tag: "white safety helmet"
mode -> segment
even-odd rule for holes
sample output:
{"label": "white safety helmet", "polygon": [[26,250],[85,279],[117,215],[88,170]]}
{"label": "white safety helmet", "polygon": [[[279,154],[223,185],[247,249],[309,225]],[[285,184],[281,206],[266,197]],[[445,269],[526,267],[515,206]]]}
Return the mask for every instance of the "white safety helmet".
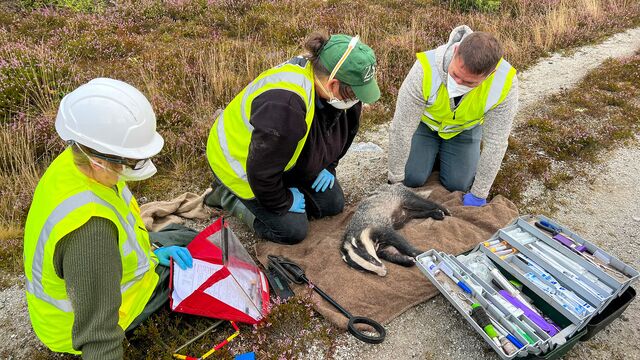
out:
{"label": "white safety helmet", "polygon": [[156,132],[156,118],[151,105],[147,99],[139,90],[124,82],[107,78],[97,78],[81,86],[65,96],[60,103],[55,125],[57,133],[66,142],[73,141],[104,154],[114,155],[129,159],[147,159],[159,153],[165,143],[162,136]]}

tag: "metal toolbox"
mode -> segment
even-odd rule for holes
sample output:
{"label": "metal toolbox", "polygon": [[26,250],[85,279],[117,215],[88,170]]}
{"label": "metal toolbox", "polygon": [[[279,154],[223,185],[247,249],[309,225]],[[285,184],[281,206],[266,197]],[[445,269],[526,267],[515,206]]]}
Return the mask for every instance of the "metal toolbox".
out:
{"label": "metal toolbox", "polygon": [[[639,277],[638,271],[561,225],[543,216],[522,216],[506,227],[501,229],[485,242],[479,244],[467,255],[482,259],[487,269],[481,274],[474,263],[474,270],[452,255],[430,250],[417,257],[417,266],[503,360],[531,356],[545,357],[555,353],[568,351],[565,347],[575,345],[590,320],[601,312]],[[475,319],[470,314],[477,311],[487,315]],[[510,284],[514,281],[522,285],[518,291]],[[477,323],[478,319],[485,325],[491,325],[491,331]]]}

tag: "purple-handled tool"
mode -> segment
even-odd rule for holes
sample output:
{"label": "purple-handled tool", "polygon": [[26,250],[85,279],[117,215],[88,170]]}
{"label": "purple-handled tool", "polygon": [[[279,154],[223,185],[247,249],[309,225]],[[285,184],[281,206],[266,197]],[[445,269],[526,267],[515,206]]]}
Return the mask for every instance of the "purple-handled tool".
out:
{"label": "purple-handled tool", "polygon": [[550,336],[553,336],[559,332],[559,331],[555,325],[546,321],[545,319],[534,311],[504,290],[500,290],[499,293],[502,297],[514,306],[520,309],[524,312],[524,315]]}
{"label": "purple-handled tool", "polygon": [[578,244],[573,240],[567,237],[561,233],[561,229],[547,221],[541,220],[535,223],[535,226],[548,232],[552,234],[552,238],[572,250],[576,252],[584,252],[587,250],[586,246]]}

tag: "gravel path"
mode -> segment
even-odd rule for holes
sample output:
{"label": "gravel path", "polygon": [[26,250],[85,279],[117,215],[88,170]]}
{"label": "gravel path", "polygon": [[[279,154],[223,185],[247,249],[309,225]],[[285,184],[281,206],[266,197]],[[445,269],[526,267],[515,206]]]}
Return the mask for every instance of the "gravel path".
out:
{"label": "gravel path", "polygon": [[[598,174],[594,182],[575,181],[565,189],[556,191],[556,200],[562,202],[557,219],[635,267],[640,269],[640,239],[640,199],[636,192],[640,187],[640,147],[631,147],[613,152],[606,163],[593,171]],[[344,344],[338,348],[338,359],[468,359],[497,358],[490,348],[457,316],[457,312],[440,295],[404,313],[387,326],[387,338],[383,344],[373,346],[360,343],[345,335]],[[598,66],[609,56],[618,57],[629,55],[640,47],[640,27],[614,36],[599,45],[584,47],[565,57],[557,54],[542,60],[535,66],[521,74],[521,108],[525,109],[547,95],[573,85],[589,70]],[[351,151],[341,162],[338,171],[349,202],[353,202],[369,193],[386,179],[386,152],[388,141],[388,124],[359,136],[358,141],[374,143],[381,148],[376,151]],[[23,359],[32,349],[42,347],[31,331],[22,285],[16,285],[0,292],[0,359]],[[621,319],[590,341],[578,345],[566,358],[614,359],[640,358],[640,347],[634,336],[640,333],[640,305],[636,300]]]}
{"label": "gravel path", "polygon": [[540,61],[525,72],[519,74],[520,93],[519,100],[521,109],[525,109],[544,97],[575,85],[589,71],[599,66],[605,60],[611,57],[621,57],[633,55],[636,50],[640,48],[640,28],[634,28],[615,35],[601,43],[596,45],[579,48],[566,57],[557,53]]}

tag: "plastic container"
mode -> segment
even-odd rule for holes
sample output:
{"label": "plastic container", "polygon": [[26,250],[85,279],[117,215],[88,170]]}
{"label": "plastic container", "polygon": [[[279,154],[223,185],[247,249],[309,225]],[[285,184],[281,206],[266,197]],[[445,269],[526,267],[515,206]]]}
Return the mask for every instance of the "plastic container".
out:
{"label": "plastic container", "polygon": [[566,343],[547,353],[543,355],[531,355],[525,358],[527,359],[536,359],[553,360],[562,358],[565,355],[587,334],[587,328],[584,328],[583,330],[573,335]]}
{"label": "plastic container", "polygon": [[[518,218],[505,227],[499,230],[488,240],[504,242],[518,254],[500,256],[487,248],[481,243],[470,252],[482,252],[507,280],[517,280],[522,286],[521,292],[537,308],[562,330],[558,336],[551,336],[540,328],[548,325],[535,323],[517,311],[509,310],[509,304],[504,304],[494,287],[469,269],[454,256],[431,249],[417,257],[417,266],[474,329],[496,353],[502,360],[511,360],[515,358],[538,359],[559,359],[572,349],[579,341],[585,341],[592,337],[621,315],[635,297],[636,292],[630,285],[640,278],[640,272],[556,222],[542,216],[525,215]],[[464,282],[470,286],[458,286],[468,293],[473,293],[473,301],[479,303],[495,321],[525,346],[509,356],[492,341],[469,315],[469,306],[459,297],[466,298],[446,276],[438,280],[437,272],[431,272],[443,260],[451,269],[447,271],[457,281]],[[587,250],[588,254],[577,253],[581,249],[573,248],[533,225],[538,220],[547,220]],[[557,291],[563,291],[563,298],[567,300],[567,295],[576,296],[584,306],[583,311],[576,307],[571,308],[565,301],[557,297]],[[603,268],[600,262],[606,262],[618,271]],[[597,264],[589,254],[597,254]],[[540,274],[536,279],[532,271]],[[529,343],[522,336],[528,337]]]}
{"label": "plastic container", "polygon": [[599,314],[592,318],[586,327],[587,331],[586,335],[582,337],[581,341],[586,341],[594,336],[621,315],[635,298],[636,292],[633,287],[628,287],[627,290],[614,300]]}

